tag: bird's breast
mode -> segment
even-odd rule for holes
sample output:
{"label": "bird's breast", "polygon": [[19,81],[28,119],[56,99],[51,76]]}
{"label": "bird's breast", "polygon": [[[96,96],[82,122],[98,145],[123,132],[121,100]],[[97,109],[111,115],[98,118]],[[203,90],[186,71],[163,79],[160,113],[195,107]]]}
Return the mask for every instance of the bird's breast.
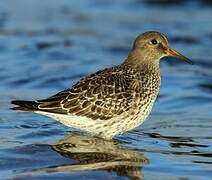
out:
{"label": "bird's breast", "polygon": [[136,119],[140,119],[140,121],[144,121],[149,114],[156,99],[159,92],[160,86],[160,74],[153,73],[144,75],[135,83],[133,84],[136,84],[135,92],[135,108],[133,109],[132,118]]}

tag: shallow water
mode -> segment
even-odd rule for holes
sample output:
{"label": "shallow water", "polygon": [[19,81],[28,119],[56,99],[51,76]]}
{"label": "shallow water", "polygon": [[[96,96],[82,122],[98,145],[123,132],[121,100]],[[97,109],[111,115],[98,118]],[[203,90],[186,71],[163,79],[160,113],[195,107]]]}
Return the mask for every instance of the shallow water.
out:
{"label": "shallow water", "polygon": [[[212,60],[212,19],[212,7],[210,1],[187,1],[181,0],[175,1],[133,0],[112,0],[104,1],[91,0],[87,1],[51,0],[24,0],[20,1],[9,0],[0,2],[0,75],[1,79],[0,88],[0,130],[0,169],[1,179],[122,179],[172,179],[202,179],[212,179]],[[87,74],[102,68],[117,64],[126,57],[133,40],[139,33],[148,30],[160,30],[169,36],[171,46],[192,59],[196,65],[191,66],[170,58],[161,62],[162,85],[159,97],[148,120],[143,125],[132,131],[116,137],[114,141],[109,142],[83,135],[56,122],[49,118],[30,113],[20,113],[9,110],[11,99],[33,99],[46,97],[70,86],[80,78]]]}

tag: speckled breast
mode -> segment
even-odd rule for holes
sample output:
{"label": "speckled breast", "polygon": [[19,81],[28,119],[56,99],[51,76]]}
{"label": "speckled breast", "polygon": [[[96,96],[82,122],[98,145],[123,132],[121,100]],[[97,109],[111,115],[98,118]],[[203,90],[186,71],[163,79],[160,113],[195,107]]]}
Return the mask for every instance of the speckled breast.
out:
{"label": "speckled breast", "polygon": [[151,73],[140,74],[140,79],[135,83],[140,85],[135,88],[135,101],[134,108],[131,109],[127,114],[125,128],[126,130],[124,131],[132,129],[143,123],[150,113],[159,92],[160,86],[160,72],[155,70],[153,72],[153,69]]}

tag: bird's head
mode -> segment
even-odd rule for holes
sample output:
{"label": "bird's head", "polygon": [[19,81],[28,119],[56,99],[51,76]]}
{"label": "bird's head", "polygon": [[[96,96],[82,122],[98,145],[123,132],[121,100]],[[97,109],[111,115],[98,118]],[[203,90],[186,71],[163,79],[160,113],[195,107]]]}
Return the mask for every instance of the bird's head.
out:
{"label": "bird's head", "polygon": [[129,55],[130,58],[139,60],[147,62],[152,62],[156,61],[157,62],[164,57],[171,56],[169,57],[174,57],[178,59],[186,62],[192,64],[192,62],[187,58],[178,52],[169,47],[169,44],[167,38],[161,33],[154,31],[148,31],[150,32],[146,32],[140,35],[135,39],[131,53]]}

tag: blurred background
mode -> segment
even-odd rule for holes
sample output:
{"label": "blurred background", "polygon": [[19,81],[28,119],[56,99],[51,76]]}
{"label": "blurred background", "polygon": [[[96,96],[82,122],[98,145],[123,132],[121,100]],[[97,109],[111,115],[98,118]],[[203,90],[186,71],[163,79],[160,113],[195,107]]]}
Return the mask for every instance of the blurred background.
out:
{"label": "blurred background", "polygon": [[[164,179],[211,179],[212,175],[212,52],[212,1],[206,0],[111,0],[104,1],[96,0],[59,0],[9,0],[0,2],[0,130],[0,175],[6,179],[50,179],[68,179],[72,178],[83,179]],[[65,136],[72,130],[57,123],[49,118],[29,113],[21,113],[10,111],[10,100],[15,99],[38,99],[47,97],[70,86],[82,77],[97,70],[120,63],[127,55],[136,36],[141,33],[150,30],[160,31],[166,34],[172,47],[191,59],[196,64],[191,66],[174,59],[166,59],[161,62],[162,85],[159,97],[148,120],[140,127],[115,139],[122,142],[120,146],[125,151],[111,156],[120,162],[127,159],[132,165],[124,164],[109,168],[96,168],[88,166],[100,160],[91,156],[92,161],[83,161],[80,152],[77,157],[67,154],[68,150],[53,147],[49,145],[58,141],[63,144]],[[73,172],[73,167],[77,162],[81,169]],[[118,147],[114,146],[114,152],[120,152]],[[81,137],[77,137],[77,142],[81,142]],[[68,164],[71,168],[63,168]],[[130,154],[127,158],[123,154]]]}

